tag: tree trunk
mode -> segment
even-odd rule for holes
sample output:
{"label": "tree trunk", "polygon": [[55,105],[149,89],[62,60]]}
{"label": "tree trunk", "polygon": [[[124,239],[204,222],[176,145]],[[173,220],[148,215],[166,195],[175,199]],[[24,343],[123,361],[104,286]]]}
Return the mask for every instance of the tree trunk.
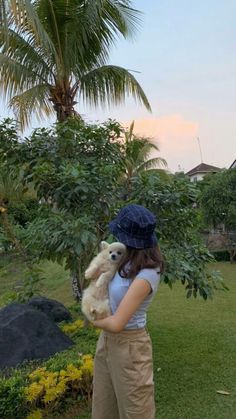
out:
{"label": "tree trunk", "polygon": [[75,111],[74,106],[77,102],[74,100],[76,92],[76,90],[72,88],[68,82],[64,82],[63,85],[57,85],[53,88],[51,88],[51,96],[49,99],[53,104],[54,109],[56,113],[58,122],[63,122],[69,118],[74,117],[80,118],[81,120],[81,116]]}
{"label": "tree trunk", "polygon": [[76,272],[72,272],[71,277],[71,281],[72,291],[74,299],[78,302],[81,302],[82,298],[82,290],[80,288],[79,284],[78,273]]}
{"label": "tree trunk", "polygon": [[233,247],[230,251],[230,263],[232,263],[236,262],[235,258],[236,256],[236,247]]}

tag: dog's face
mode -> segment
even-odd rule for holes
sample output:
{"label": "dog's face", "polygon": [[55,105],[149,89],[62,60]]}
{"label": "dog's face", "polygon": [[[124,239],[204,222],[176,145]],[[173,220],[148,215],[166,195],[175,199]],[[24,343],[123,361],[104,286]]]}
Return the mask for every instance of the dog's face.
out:
{"label": "dog's face", "polygon": [[125,253],[126,250],[126,246],[123,244],[119,242],[115,242],[111,244],[105,243],[107,242],[102,242],[102,249],[107,252],[108,256],[111,261],[115,263],[119,263],[119,262]]}

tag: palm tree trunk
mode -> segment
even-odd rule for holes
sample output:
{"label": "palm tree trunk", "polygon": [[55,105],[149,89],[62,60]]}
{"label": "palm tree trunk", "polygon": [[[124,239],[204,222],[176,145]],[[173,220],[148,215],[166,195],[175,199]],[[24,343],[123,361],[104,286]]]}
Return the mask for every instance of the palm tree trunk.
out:
{"label": "palm tree trunk", "polygon": [[54,109],[56,113],[58,122],[63,122],[69,118],[74,117],[81,118],[81,117],[74,108],[74,106],[77,102],[74,100],[77,90],[73,89],[68,82],[65,81],[62,85],[57,85],[51,89],[50,94],[51,92],[51,96],[49,99],[53,104]]}

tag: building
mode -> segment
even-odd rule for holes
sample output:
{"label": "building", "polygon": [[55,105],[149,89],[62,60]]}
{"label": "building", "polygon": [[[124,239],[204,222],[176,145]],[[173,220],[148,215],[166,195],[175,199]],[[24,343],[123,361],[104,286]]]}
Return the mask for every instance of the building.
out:
{"label": "building", "polygon": [[232,168],[236,168],[236,158],[229,168],[231,169]]}
{"label": "building", "polygon": [[[211,173],[215,173],[221,170],[220,168],[210,165],[203,163],[200,164],[186,173],[186,175],[190,177],[190,179],[192,182],[196,182],[202,180],[206,174]],[[236,164],[236,161],[235,162]]]}

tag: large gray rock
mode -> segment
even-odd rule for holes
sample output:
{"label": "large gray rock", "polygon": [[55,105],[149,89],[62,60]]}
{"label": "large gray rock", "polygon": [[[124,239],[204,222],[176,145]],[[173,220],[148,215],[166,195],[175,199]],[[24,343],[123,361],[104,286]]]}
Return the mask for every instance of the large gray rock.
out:
{"label": "large gray rock", "polygon": [[47,358],[58,352],[62,351],[70,347],[73,343],[47,315],[25,304],[13,303],[0,310],[0,368],[10,367],[14,367],[26,360],[40,359]]}
{"label": "large gray rock", "polygon": [[58,322],[71,320],[71,315],[68,309],[61,303],[55,300],[44,297],[39,296],[35,296],[30,299],[27,304],[28,304],[41,311],[51,318],[53,321]]}

